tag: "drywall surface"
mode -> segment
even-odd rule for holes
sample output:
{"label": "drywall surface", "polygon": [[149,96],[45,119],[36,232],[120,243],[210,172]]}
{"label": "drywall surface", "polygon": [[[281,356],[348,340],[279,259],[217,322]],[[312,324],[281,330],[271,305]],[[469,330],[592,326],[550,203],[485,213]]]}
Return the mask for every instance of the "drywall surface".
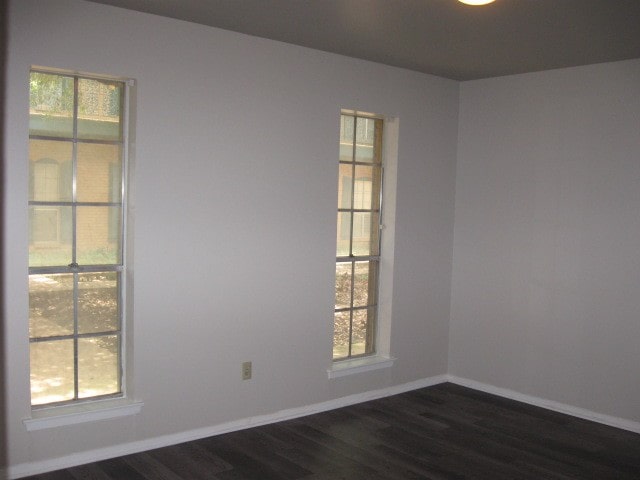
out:
{"label": "drywall surface", "polygon": [[640,60],[630,61],[461,83],[460,115],[457,169],[449,374],[629,420],[640,421],[640,383],[638,379],[640,325],[640,119]]}
{"label": "drywall surface", "polygon": [[[9,462],[15,466],[182,432],[394,386],[445,373],[447,366],[457,129],[458,84],[452,81],[211,28],[76,0],[22,0],[10,2],[7,90],[5,224],[5,297]],[[21,420],[30,416],[27,271],[28,216],[28,78],[31,65],[132,78],[136,81],[135,169],[132,179],[133,299],[130,396],[145,403],[140,415],[27,432]],[[398,358],[393,368],[328,380],[326,369],[331,365],[339,120],[340,108],[356,109],[399,118],[393,306],[390,335],[390,353]],[[253,361],[253,380],[241,381],[241,362]]]}

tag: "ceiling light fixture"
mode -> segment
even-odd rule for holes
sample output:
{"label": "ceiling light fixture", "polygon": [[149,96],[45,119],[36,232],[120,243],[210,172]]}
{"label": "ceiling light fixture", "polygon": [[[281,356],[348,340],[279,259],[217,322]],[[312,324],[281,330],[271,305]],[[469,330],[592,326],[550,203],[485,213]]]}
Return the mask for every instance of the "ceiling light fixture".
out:
{"label": "ceiling light fixture", "polygon": [[496,0],[459,0],[460,2],[468,5],[479,6],[488,4],[493,2]]}

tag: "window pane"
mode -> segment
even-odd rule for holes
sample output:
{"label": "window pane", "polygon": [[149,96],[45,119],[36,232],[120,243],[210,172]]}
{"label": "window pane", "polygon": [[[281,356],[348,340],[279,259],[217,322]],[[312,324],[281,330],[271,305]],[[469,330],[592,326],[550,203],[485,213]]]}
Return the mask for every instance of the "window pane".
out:
{"label": "window pane", "polygon": [[336,264],[336,273],[335,288],[336,292],[335,305],[335,309],[344,308],[351,308],[352,262],[340,262]]}
{"label": "window pane", "polygon": [[351,213],[345,212],[339,212],[337,216],[337,256],[349,256],[351,217]]}
{"label": "window pane", "polygon": [[76,262],[82,265],[120,264],[121,255],[120,232],[121,207],[77,207],[77,247]]}
{"label": "window pane", "polygon": [[71,207],[47,206],[29,206],[30,224],[29,266],[53,266],[68,265],[72,260],[72,219]]}
{"label": "window pane", "polygon": [[352,164],[339,164],[339,177],[338,208],[341,209],[350,209],[352,204],[352,181],[353,169]]}
{"label": "window pane", "polygon": [[355,212],[353,215],[353,245],[352,250],[354,255],[378,255],[379,221],[378,222],[379,214],[376,212]]}
{"label": "window pane", "polygon": [[382,120],[376,119],[358,117],[356,127],[356,140],[355,161],[359,162],[376,163],[381,163],[380,148],[381,144],[380,140]]}
{"label": "window pane", "polygon": [[122,189],[121,182],[121,176],[122,168],[120,146],[107,144],[85,143],[79,142],[78,146],[77,171],[77,202],[120,202]]}
{"label": "window pane", "polygon": [[375,310],[372,308],[367,309],[355,310],[353,312],[352,340],[351,355],[357,355],[372,353],[373,337],[373,330]]}
{"label": "window pane", "polygon": [[30,79],[30,95],[29,126],[31,135],[42,135],[60,137],[71,137],[73,133],[73,111],[74,83],[73,78],[54,74],[31,72]]}
{"label": "window pane", "polygon": [[120,116],[122,92],[122,83],[90,79],[79,79],[78,88],[78,138],[116,141],[121,139],[121,127]]}
{"label": "window pane", "polygon": [[374,135],[374,120],[370,118],[358,117],[356,120],[356,143],[360,145],[373,145]]}
{"label": "window pane", "polygon": [[334,328],[333,351],[333,359],[347,357],[349,353],[350,317],[350,311],[345,312],[336,312],[334,315]]}
{"label": "window pane", "polygon": [[48,275],[29,275],[29,330],[30,338],[69,335],[73,333],[73,274],[52,274]]}
{"label": "window pane", "polygon": [[51,244],[60,242],[60,207],[38,207],[32,207],[32,238],[35,243],[47,243]]}
{"label": "window pane", "polygon": [[354,198],[354,209],[359,209],[378,210],[380,202],[381,167],[377,166],[365,166],[357,165],[355,173]]}
{"label": "window pane", "polygon": [[373,120],[366,118],[356,118],[356,143],[355,160],[359,162],[373,162],[374,158],[373,128]]}
{"label": "window pane", "polygon": [[378,261],[366,261],[362,262],[355,262],[354,275],[354,292],[353,307],[372,305],[376,303],[377,268]]}
{"label": "window pane", "polygon": [[78,378],[79,398],[83,398],[114,393],[118,393],[120,389],[119,360],[119,336],[115,335],[105,336],[78,339]]}
{"label": "window pane", "polygon": [[341,115],[340,143],[339,141],[340,148],[339,157],[340,161],[353,161],[353,145],[354,123],[354,116]]}
{"label": "window pane", "polygon": [[366,145],[356,144],[356,154],[355,161],[360,162],[367,162],[372,163],[374,160],[374,151],[372,145]]}
{"label": "window pane", "polygon": [[30,179],[29,200],[54,202],[71,201],[72,197],[72,154],[73,144],[69,141],[59,141],[30,139],[29,144],[29,155]]}
{"label": "window pane", "polygon": [[36,405],[73,399],[74,391],[74,355],[73,340],[55,340],[57,341],[30,342],[31,384],[31,403]]}
{"label": "window pane", "polygon": [[119,304],[118,272],[99,272],[99,273],[78,274],[78,330],[80,334],[88,333],[109,332],[119,330]]}

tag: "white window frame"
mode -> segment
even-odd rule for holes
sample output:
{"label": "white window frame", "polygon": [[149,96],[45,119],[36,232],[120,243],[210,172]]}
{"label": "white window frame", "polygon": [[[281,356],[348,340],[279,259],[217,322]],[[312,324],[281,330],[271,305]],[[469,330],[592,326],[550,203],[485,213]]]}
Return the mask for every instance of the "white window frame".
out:
{"label": "white window frame", "polygon": [[[117,270],[120,277],[119,289],[120,341],[119,362],[120,390],[114,394],[76,399],[69,401],[31,406],[31,417],[23,420],[28,431],[37,430],[140,413],[143,403],[133,399],[133,393],[130,384],[132,365],[129,360],[131,349],[130,339],[131,327],[130,322],[132,306],[131,298],[132,288],[132,273],[127,266],[130,261],[132,236],[128,212],[130,201],[132,161],[129,145],[134,141],[134,126],[135,81],[127,78],[96,75],[33,66],[30,71],[50,74],[117,82],[121,82],[123,86],[122,113],[122,132],[120,145],[122,150],[121,195],[121,262]],[[38,273],[38,267],[34,267],[29,273]],[[80,272],[91,270],[80,267]],[[75,266],[70,270],[75,272]],[[75,119],[78,114],[76,108]]]}
{"label": "white window frame", "polygon": [[370,355],[331,361],[331,366],[327,370],[328,378],[332,379],[354,374],[391,367],[396,359],[391,354],[391,333],[395,231],[397,173],[399,129],[399,121],[398,117],[377,115],[361,111],[342,109],[340,114],[357,115],[361,117],[382,118],[384,122],[382,145],[382,156],[384,163],[384,172],[382,190],[382,210],[381,215],[380,258],[378,274],[378,290],[375,347],[375,353]]}

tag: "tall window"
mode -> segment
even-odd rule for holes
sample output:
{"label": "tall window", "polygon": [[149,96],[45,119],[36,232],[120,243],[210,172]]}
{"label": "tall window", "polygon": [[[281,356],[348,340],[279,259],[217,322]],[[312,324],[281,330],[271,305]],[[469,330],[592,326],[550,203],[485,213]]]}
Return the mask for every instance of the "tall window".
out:
{"label": "tall window", "polygon": [[339,187],[337,225],[337,253],[336,262],[333,360],[341,360],[375,353],[375,340],[380,241],[381,190],[382,186],[382,133],[383,123],[381,119],[346,113],[341,114],[339,168]]}
{"label": "tall window", "polygon": [[124,240],[125,104],[126,86],[123,82],[33,70],[30,75],[29,167],[30,171],[29,207],[30,225],[29,252],[29,319],[32,405],[48,405],[122,395],[122,301],[124,266]]}

